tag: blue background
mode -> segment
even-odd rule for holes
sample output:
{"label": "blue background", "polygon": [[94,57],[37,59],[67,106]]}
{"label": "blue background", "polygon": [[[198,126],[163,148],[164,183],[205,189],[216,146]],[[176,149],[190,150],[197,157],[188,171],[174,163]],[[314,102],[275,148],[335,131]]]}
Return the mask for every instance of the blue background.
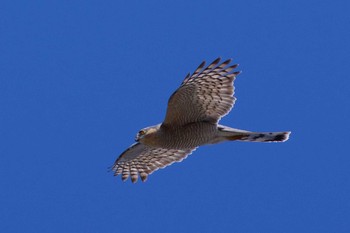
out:
{"label": "blue background", "polygon": [[[350,155],[349,151],[350,45],[350,5],[348,1],[314,1],[310,0],[282,1],[110,1],[5,1],[0,3],[0,188],[0,232],[280,232],[350,232]],[[146,183],[123,182],[106,169],[133,142],[136,132],[141,128],[161,122],[164,117],[168,98],[179,85],[187,73],[193,71],[203,59],[212,62],[218,55],[224,59],[233,58],[243,72],[235,81],[237,100],[234,110],[220,122],[236,128],[260,131],[292,130],[289,142],[276,144],[234,142],[202,147],[184,161],[158,171],[151,175]]]}

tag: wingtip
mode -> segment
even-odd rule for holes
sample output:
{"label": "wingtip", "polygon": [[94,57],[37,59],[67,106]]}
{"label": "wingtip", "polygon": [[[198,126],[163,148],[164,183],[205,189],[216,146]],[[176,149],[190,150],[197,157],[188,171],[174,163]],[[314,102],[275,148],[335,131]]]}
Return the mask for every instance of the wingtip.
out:
{"label": "wingtip", "polygon": [[205,66],[206,62],[204,59],[200,64],[197,69],[203,68]]}
{"label": "wingtip", "polygon": [[221,57],[219,57],[215,59],[212,63],[213,64],[217,64],[221,61]]}
{"label": "wingtip", "polygon": [[[223,69],[227,69],[225,67],[229,65],[232,61],[231,57],[230,59],[228,59],[221,63],[221,65],[219,67]],[[232,67],[234,66],[229,66]]]}
{"label": "wingtip", "polygon": [[129,177],[124,177],[123,174],[121,178],[124,183],[128,178]]}
{"label": "wingtip", "polygon": [[146,181],[148,177],[149,176],[145,173],[141,173],[140,175],[141,179],[142,182],[146,182]]}

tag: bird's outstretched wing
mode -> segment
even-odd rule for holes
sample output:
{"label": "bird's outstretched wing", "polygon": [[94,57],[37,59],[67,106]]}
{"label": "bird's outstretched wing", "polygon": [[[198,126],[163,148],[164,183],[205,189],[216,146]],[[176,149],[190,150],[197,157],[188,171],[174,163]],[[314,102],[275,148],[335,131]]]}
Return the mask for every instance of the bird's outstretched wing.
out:
{"label": "bird's outstretched wing", "polygon": [[173,149],[153,148],[140,143],[135,143],[123,152],[115,162],[112,168],[116,176],[121,174],[123,182],[130,176],[133,183],[134,183],[138,180],[138,176],[140,176],[142,181],[146,181],[148,175],[161,168],[163,168],[175,162],[180,162],[193,152],[196,148],[181,150],[177,149]]}
{"label": "bird's outstretched wing", "polygon": [[232,72],[239,65],[235,64],[230,66],[231,59],[227,60],[220,64],[220,58],[218,58],[208,66],[204,68],[206,62],[202,62],[192,75],[188,74],[180,86],[171,96],[168,102],[168,106],[165,119],[162,126],[169,127],[183,125],[194,122],[205,121],[216,123],[225,115],[230,111],[233,106],[236,99],[233,95],[234,91],[233,81],[240,72]]}

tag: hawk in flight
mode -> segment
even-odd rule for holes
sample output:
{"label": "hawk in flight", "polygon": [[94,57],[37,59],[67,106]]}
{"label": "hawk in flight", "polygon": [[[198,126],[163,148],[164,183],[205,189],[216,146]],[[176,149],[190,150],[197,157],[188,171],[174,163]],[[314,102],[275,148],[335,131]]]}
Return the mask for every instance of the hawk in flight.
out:
{"label": "hawk in flight", "polygon": [[136,142],[123,152],[115,162],[112,168],[114,175],[121,175],[123,182],[130,177],[133,183],[137,182],[139,175],[142,181],[146,181],[148,175],[175,162],[179,162],[183,160],[199,146],[209,144],[214,144],[227,141],[275,142],[282,142],[288,140],[290,132],[252,132],[233,128],[218,124],[221,118],[229,113],[235,102],[233,81],[234,82],[236,76],[241,72],[233,70],[239,65],[231,63],[231,59],[220,63],[220,57],[206,67],[203,61],[192,74],[187,75],[179,88],[173,93],[169,99],[165,118],[163,123],[140,130],[135,138]]}

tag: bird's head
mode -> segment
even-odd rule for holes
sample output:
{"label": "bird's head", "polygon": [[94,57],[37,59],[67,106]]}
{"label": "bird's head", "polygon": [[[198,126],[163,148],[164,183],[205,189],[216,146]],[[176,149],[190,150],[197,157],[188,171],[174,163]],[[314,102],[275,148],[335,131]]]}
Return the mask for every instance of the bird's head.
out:
{"label": "bird's head", "polygon": [[153,126],[152,126],[141,129],[137,134],[135,138],[135,141],[140,142],[145,141],[143,140],[149,136],[154,135],[159,129],[161,124]]}

